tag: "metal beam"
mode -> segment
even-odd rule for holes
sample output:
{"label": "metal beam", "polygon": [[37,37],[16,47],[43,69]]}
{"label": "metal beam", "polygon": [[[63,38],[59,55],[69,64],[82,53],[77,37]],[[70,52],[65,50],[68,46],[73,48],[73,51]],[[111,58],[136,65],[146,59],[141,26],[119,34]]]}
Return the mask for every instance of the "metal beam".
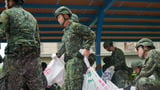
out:
{"label": "metal beam", "polygon": [[[54,13],[50,12],[52,13],[32,13],[33,16],[38,17],[54,17]],[[86,18],[93,18],[95,16],[91,14],[78,14],[78,17],[81,18],[81,17]]]}
{"label": "metal beam", "polygon": [[97,23],[98,19],[97,15],[98,17],[100,13],[101,12],[104,11],[102,12],[106,12],[110,7],[111,9],[111,7],[116,0],[105,0],[105,5],[99,9],[96,10],[99,11],[100,11],[100,12],[98,12],[95,16],[91,21],[90,23],[89,21],[89,26],[91,27],[95,25]]}
{"label": "metal beam", "polygon": [[108,32],[113,31],[114,32],[118,32],[122,31],[123,33],[123,31],[128,32],[138,32],[136,33],[141,32],[160,32],[160,29],[151,29],[147,28],[143,29],[133,29],[119,28],[115,29],[111,28],[106,28],[108,29],[103,29],[103,31],[107,31]]}
{"label": "metal beam", "polygon": [[160,12],[160,9],[158,8],[145,8],[131,7],[112,7],[108,9],[110,10],[123,11],[141,11],[144,12],[142,11],[147,12]]}
{"label": "metal beam", "polygon": [[103,26],[104,25],[132,25],[136,26],[134,25],[139,26],[160,26],[160,25],[159,21],[158,23],[149,23],[151,22],[147,23],[143,23],[139,22],[141,23],[137,22],[125,22],[121,21],[123,22],[104,22]]}
{"label": "metal beam", "polygon": [[[101,63],[100,50],[101,34],[102,28],[104,16],[105,15],[103,11],[101,11],[99,16],[98,23],[98,27],[96,33],[96,63],[97,67],[100,66],[101,67]],[[99,75],[100,77],[102,74],[102,70],[100,69],[102,68],[97,68],[97,72]]]}
{"label": "metal beam", "polygon": [[156,3],[160,3],[160,0],[116,0],[118,1],[131,2],[145,2]]}
{"label": "metal beam", "polygon": [[105,19],[114,18],[118,18],[131,19],[156,19],[154,20],[160,19],[160,17],[158,16],[142,16],[128,15],[107,15],[106,14]]}
{"label": "metal beam", "polygon": [[105,3],[105,4],[101,9],[99,13],[97,13],[98,17],[95,17],[99,19],[97,19],[98,21],[98,27],[96,33],[96,64],[98,68],[97,67],[97,72],[99,75],[100,77],[102,75],[101,64],[100,50],[101,36],[102,27],[105,15],[105,11],[110,8],[115,1],[116,0],[106,0]]}
{"label": "metal beam", "polygon": [[[38,4],[25,4],[24,3],[23,8],[46,8],[47,9],[48,8],[53,9],[57,9],[57,8],[61,6],[59,5],[52,5]],[[96,10],[100,8],[97,6],[88,6],[74,5],[64,5],[71,9],[85,10]],[[0,7],[4,7],[4,3],[0,3]]]}
{"label": "metal beam", "polygon": [[[47,8],[56,9],[60,7],[60,5],[51,5],[37,4],[24,4],[23,7],[26,8]],[[76,9],[83,10],[87,9],[85,10],[96,10],[100,8],[96,6],[88,6],[74,5],[64,5],[67,7],[71,9]],[[0,6],[1,6],[1,5],[0,4]]]}

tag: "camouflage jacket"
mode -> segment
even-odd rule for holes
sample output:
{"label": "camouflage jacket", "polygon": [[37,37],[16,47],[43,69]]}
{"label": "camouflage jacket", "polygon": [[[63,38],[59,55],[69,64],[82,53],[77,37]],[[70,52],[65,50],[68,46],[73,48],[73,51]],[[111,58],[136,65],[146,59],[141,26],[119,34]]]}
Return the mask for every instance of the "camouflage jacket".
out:
{"label": "camouflage jacket", "polygon": [[71,56],[76,56],[79,51],[79,49],[83,49],[83,48],[87,49],[91,49],[90,48],[93,43],[95,39],[95,33],[88,27],[79,23],[76,23],[71,21],[69,25],[69,26],[64,29],[64,34],[62,38],[62,44],[57,53],[58,58],[59,57],[64,53],[66,54],[64,55]]}
{"label": "camouflage jacket", "polygon": [[38,25],[36,20],[29,12],[25,11],[22,7],[18,6],[14,6],[16,7],[13,7],[9,9],[3,11],[0,16],[0,38],[2,38],[6,37],[6,38],[8,45],[6,46],[11,48],[10,51],[9,52],[13,51],[11,49],[15,47],[16,45],[29,46],[37,46],[39,49],[40,47],[39,30]]}
{"label": "camouflage jacket", "polygon": [[160,80],[160,50],[156,49],[152,49],[154,50],[150,50],[146,58],[145,57],[145,62],[141,72],[140,73],[137,77],[136,80],[142,77],[149,77],[153,75],[156,80]]}
{"label": "camouflage jacket", "polygon": [[127,66],[125,61],[125,57],[123,51],[118,48],[115,48],[115,51],[113,51],[111,56],[111,60],[113,63],[115,67],[115,70],[126,70]]}

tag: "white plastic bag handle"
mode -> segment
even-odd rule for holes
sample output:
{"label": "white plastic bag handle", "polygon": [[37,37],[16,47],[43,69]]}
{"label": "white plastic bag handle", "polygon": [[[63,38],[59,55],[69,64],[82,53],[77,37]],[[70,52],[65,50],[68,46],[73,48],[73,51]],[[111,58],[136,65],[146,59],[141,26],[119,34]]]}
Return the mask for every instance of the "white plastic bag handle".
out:
{"label": "white plastic bag handle", "polygon": [[87,67],[87,68],[91,67],[87,57],[83,57],[85,58],[83,59]]}
{"label": "white plastic bag handle", "polygon": [[[87,57],[84,57],[84,60],[83,58],[85,65],[86,63],[87,68],[91,67]],[[80,49],[79,52],[84,56],[83,53],[84,55],[84,49]]]}

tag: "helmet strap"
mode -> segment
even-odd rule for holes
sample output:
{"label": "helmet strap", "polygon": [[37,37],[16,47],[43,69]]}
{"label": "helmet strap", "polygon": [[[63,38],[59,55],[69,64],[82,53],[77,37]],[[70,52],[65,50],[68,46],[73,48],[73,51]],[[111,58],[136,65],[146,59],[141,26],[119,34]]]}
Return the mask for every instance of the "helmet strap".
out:
{"label": "helmet strap", "polygon": [[65,23],[68,19],[69,21],[69,18],[65,18],[65,17],[62,13],[63,19],[64,17],[64,22],[62,23],[63,27]]}
{"label": "helmet strap", "polygon": [[145,50],[143,46],[143,53],[141,58],[144,59],[145,59],[145,54],[148,50],[146,48]]}

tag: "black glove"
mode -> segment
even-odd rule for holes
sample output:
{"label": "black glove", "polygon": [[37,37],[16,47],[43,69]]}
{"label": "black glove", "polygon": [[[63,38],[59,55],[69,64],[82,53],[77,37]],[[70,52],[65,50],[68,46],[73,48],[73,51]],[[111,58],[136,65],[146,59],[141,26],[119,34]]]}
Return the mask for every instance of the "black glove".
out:
{"label": "black glove", "polygon": [[0,56],[0,63],[4,62],[3,61],[3,59],[1,55]]}

